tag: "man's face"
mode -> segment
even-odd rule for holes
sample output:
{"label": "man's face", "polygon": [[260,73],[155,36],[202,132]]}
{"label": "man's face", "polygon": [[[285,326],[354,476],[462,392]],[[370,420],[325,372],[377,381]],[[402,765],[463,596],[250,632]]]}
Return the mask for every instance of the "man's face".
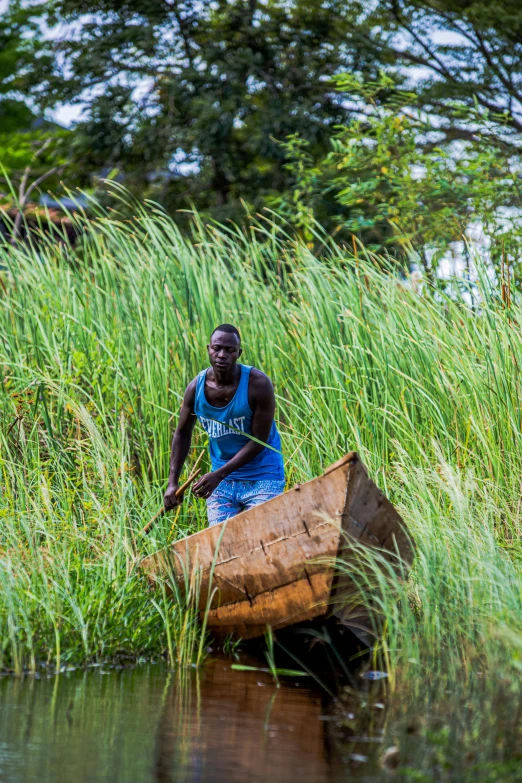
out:
{"label": "man's face", "polygon": [[242,352],[239,339],[236,334],[216,331],[211,337],[209,345],[207,347],[210,363],[212,367],[221,373],[229,371],[234,367]]}

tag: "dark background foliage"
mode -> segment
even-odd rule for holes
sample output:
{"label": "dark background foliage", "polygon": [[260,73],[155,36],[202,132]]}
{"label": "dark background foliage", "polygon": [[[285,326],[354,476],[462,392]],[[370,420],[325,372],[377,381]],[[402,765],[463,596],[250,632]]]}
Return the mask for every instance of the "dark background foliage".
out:
{"label": "dark background foliage", "polygon": [[[17,195],[24,173],[30,183],[46,175],[38,187],[58,188],[61,181],[96,192],[104,176],[118,179],[137,196],[155,199],[173,214],[194,207],[217,219],[243,220],[244,210],[276,209],[306,234],[309,221],[315,219],[342,238],[352,233],[375,248],[403,257],[415,245],[427,266],[434,245],[441,251],[460,237],[473,218],[485,226],[498,222],[499,209],[509,216],[508,231],[496,256],[508,247],[514,230],[513,209],[519,209],[518,165],[522,111],[522,8],[517,1],[387,0],[375,4],[345,0],[200,0],[191,3],[174,0],[12,0],[0,23],[0,155]],[[84,106],[82,118],[69,131],[41,119],[64,103]]]}

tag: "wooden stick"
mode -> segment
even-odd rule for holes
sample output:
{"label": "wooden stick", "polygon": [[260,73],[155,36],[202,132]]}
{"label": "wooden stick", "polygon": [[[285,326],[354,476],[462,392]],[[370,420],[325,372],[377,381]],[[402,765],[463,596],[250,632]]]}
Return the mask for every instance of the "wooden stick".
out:
{"label": "wooden stick", "polygon": [[[192,472],[184,483],[178,489],[175,494],[175,498],[181,498],[187,489],[201,472],[201,468],[197,468],[205,452],[206,451],[202,450],[193,468]],[[157,521],[165,515],[166,511],[164,505],[145,526],[141,532],[142,535],[146,535]]]}
{"label": "wooden stick", "polygon": [[[197,469],[197,470],[193,472],[180,488],[179,487],[175,494],[176,498],[180,498],[188,488],[201,472],[201,469]],[[141,531],[142,534],[145,535],[149,532],[152,526],[162,517],[163,517],[167,510],[163,506],[154,516]]]}
{"label": "wooden stick", "polygon": [[202,449],[199,456],[196,461],[192,469],[192,474],[198,468],[201,461],[205,453],[205,449]]}

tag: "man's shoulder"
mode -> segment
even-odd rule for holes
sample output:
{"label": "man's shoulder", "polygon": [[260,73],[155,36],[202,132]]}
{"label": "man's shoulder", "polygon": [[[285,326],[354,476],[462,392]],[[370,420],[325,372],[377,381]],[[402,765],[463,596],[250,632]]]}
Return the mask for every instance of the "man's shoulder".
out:
{"label": "man's shoulder", "polygon": [[253,366],[250,371],[251,386],[257,391],[267,391],[272,390],[273,386],[272,382],[268,375]]}
{"label": "man's shoulder", "polygon": [[195,396],[198,378],[200,376],[196,376],[196,377],[192,379],[185,389],[184,397],[185,401],[189,402],[194,400]]}
{"label": "man's shoulder", "polygon": [[211,368],[205,367],[204,369],[197,373],[197,374],[190,382],[186,388],[188,389],[193,387],[194,388],[195,388],[197,384],[199,379],[207,374]]}
{"label": "man's shoulder", "polygon": [[259,369],[253,366],[252,365],[250,372],[251,377],[255,379],[269,381],[271,384],[271,381],[268,375]]}

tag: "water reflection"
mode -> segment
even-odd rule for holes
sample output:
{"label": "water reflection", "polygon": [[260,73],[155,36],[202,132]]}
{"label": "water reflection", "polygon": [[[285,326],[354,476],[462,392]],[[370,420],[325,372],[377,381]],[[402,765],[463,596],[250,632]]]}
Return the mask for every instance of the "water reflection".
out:
{"label": "water reflection", "polygon": [[[161,665],[148,665],[129,670],[97,670],[69,672],[58,677],[20,680],[8,677],[0,679],[0,781],[102,781],[121,782],[232,783],[241,781],[281,783],[292,781],[321,783],[335,779],[344,766],[331,750],[331,730],[335,719],[319,690],[297,681],[283,682],[278,690],[267,673],[230,671],[230,661],[218,659],[208,662],[201,673],[189,671],[182,676],[168,673]],[[347,776],[344,769],[343,779],[353,779],[353,768]]]}
{"label": "water reflection", "polygon": [[157,737],[155,765],[156,780],[162,783],[174,781],[198,781],[239,783],[245,781],[310,781],[321,783],[330,779],[324,739],[324,705],[320,695],[297,683],[284,684],[278,690],[264,673],[231,672],[229,666],[219,660],[208,664],[201,680],[196,680],[196,687],[188,688],[171,687],[166,697]]}
{"label": "water reflection", "polygon": [[387,702],[385,681],[372,682],[354,674],[350,684],[341,685],[333,701],[310,681],[282,680],[278,690],[267,673],[231,670],[229,659],[209,660],[201,672],[169,673],[162,665],[142,665],[132,670],[96,669],[66,673],[58,677],[22,680],[0,676],[0,783],[43,781],[129,783],[226,783],[267,781],[271,783],[333,783],[351,781],[408,783],[416,779],[425,783],[522,783],[521,704],[518,683],[474,677],[464,683],[414,680],[410,691]]}

